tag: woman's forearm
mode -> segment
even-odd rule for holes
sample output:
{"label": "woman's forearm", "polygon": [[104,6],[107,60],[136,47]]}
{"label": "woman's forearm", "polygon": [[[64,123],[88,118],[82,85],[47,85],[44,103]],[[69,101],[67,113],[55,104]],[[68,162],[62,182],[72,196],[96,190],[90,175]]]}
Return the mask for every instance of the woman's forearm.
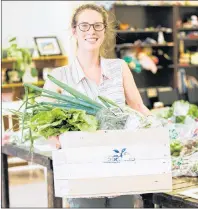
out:
{"label": "woman's forearm", "polygon": [[140,112],[144,115],[146,115],[144,116],[152,115],[151,111],[142,103],[131,103],[133,102],[127,104],[131,107],[131,108],[136,110],[136,111]]}

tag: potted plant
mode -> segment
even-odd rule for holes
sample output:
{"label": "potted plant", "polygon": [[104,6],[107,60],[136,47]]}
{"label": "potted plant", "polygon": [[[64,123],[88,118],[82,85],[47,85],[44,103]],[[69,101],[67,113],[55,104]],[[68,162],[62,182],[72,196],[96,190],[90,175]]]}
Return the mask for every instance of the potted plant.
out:
{"label": "potted plant", "polygon": [[16,37],[13,38],[9,40],[9,42],[10,45],[7,50],[8,57],[12,57],[16,59],[15,63],[14,61],[13,64],[13,71],[17,72],[20,79],[22,79],[23,82],[37,82],[38,80],[38,72],[33,62],[32,61],[32,57],[30,52],[29,49],[19,47],[16,41]]}

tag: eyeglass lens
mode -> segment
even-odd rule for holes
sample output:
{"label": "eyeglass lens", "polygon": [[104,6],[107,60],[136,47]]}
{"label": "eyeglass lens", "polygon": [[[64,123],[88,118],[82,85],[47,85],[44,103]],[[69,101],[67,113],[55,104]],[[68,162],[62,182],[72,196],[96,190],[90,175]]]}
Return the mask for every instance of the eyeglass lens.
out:
{"label": "eyeglass lens", "polygon": [[81,23],[78,25],[80,30],[83,31],[88,31],[89,30],[92,25],[94,29],[94,30],[98,31],[102,31],[105,27],[104,23],[96,23],[92,24],[86,23]]}

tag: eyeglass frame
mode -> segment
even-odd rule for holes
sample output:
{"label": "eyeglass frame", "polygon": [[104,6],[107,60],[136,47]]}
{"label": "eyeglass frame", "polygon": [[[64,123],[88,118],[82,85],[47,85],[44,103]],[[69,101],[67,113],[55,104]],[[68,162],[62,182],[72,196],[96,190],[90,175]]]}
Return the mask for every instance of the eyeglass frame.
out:
{"label": "eyeglass frame", "polygon": [[[93,24],[89,24],[88,22],[82,22],[77,25],[74,26],[77,27],[78,25],[78,27],[80,30],[80,31],[85,32],[89,31],[92,25],[94,27],[92,28],[96,31],[103,31],[107,26],[105,23],[101,22],[97,22]],[[89,25],[89,29],[85,31],[84,31],[80,29],[79,25],[84,23],[85,25],[85,23]],[[94,25],[98,23],[102,23],[104,26],[105,27],[101,30],[95,30]]]}

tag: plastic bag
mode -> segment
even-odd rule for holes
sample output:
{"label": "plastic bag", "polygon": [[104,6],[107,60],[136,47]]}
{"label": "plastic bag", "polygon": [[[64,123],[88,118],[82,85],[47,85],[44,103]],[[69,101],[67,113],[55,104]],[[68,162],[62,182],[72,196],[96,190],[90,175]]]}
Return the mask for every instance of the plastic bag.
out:
{"label": "plastic bag", "polygon": [[162,125],[161,121],[156,117],[154,116],[145,116],[141,113],[127,106],[126,106],[122,108],[117,107],[113,107],[108,109],[103,109],[99,112],[97,113],[96,118],[98,119],[99,123],[99,129],[102,130],[117,130],[121,129],[134,130],[140,128],[144,128],[161,127]]}
{"label": "plastic bag", "polygon": [[103,109],[97,113],[96,117],[99,122],[99,129],[102,130],[116,130],[123,129],[127,120],[128,116],[128,113],[125,112],[121,109],[116,107],[114,107],[107,109]]}
{"label": "plastic bag", "polygon": [[198,152],[196,152],[192,154],[187,156],[173,157],[172,160],[172,175],[173,177],[184,176],[198,176]]}
{"label": "plastic bag", "polygon": [[[177,142],[181,143],[179,144],[174,142],[170,144],[172,145],[175,143],[175,146],[171,146],[172,162],[172,172],[173,176],[198,176],[198,137],[196,137],[189,139],[184,139]],[[177,152],[178,156],[176,157],[175,158]]]}

